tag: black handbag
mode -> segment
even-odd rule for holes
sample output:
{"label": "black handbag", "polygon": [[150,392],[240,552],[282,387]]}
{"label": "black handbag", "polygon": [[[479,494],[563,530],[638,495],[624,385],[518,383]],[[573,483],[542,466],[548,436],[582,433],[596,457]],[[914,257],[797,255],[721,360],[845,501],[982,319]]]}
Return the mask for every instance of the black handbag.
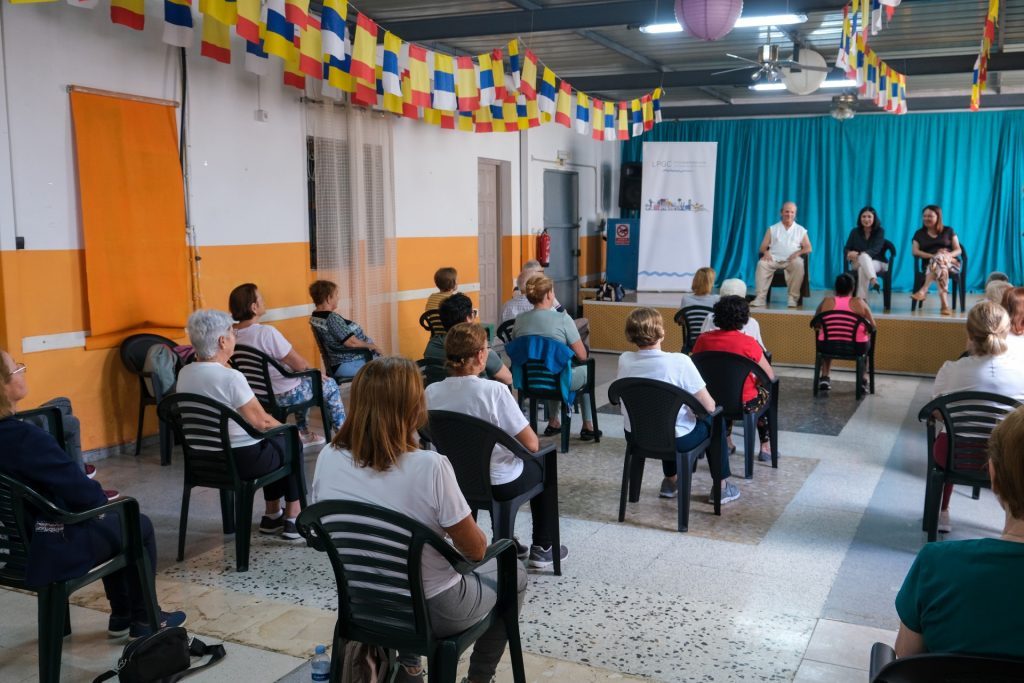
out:
{"label": "black handbag", "polygon": [[[224,657],[226,653],[223,644],[207,645],[197,638],[190,639],[184,627],[173,627],[160,630],[148,636],[140,638],[127,644],[118,662],[116,669],[109,670],[95,679],[92,683],[100,683],[116,676],[121,683],[173,683],[197,671],[213,665]],[[210,661],[201,666],[191,668],[191,658],[212,655]]]}

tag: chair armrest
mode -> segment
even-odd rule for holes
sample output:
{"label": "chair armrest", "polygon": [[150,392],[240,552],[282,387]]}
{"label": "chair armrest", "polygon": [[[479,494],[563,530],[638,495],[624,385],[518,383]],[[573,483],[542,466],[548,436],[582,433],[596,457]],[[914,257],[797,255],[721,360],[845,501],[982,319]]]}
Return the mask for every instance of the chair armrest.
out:
{"label": "chair armrest", "polygon": [[32,499],[32,503],[39,511],[44,512],[50,520],[67,525],[75,525],[101,516],[111,512],[123,512],[125,518],[139,517],[139,506],[137,501],[130,497],[125,497],[98,507],[76,513],[72,513],[55,506],[37,493]]}
{"label": "chair armrest", "polygon": [[291,370],[275,359],[268,356],[267,358],[270,364],[283,376],[287,378],[319,377],[323,374],[318,369],[312,368],[300,371]]}
{"label": "chair armrest", "polygon": [[896,660],[896,654],[892,647],[884,643],[877,642],[871,647],[869,669],[869,683],[875,679],[883,667]]}
{"label": "chair armrest", "polygon": [[462,559],[452,565],[457,572],[464,575],[473,571],[487,562],[498,557],[511,548],[514,556],[516,551],[514,542],[509,539],[500,539],[493,542],[486,550],[482,558],[478,561],[472,561],[467,559],[459,554]]}
{"label": "chair armrest", "polygon": [[517,451],[513,453],[516,457],[518,457],[524,461],[535,460],[541,460],[549,455],[557,452],[557,444],[549,444],[547,445],[543,445],[538,451],[534,452],[527,451],[524,447],[522,451]]}

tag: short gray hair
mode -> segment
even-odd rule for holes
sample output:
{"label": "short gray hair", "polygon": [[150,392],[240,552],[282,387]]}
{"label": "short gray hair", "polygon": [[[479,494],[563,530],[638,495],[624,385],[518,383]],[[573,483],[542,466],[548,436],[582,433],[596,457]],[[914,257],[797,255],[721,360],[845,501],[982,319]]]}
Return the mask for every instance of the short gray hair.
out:
{"label": "short gray hair", "polygon": [[1007,281],[997,280],[992,280],[985,286],[985,298],[990,301],[997,304],[1002,305],[1003,297],[1006,290],[1013,288],[1013,285]]}
{"label": "short gray hair", "polygon": [[521,292],[525,292],[525,288],[526,284],[530,278],[537,274],[543,274],[543,269],[537,261],[528,261],[524,266],[517,278],[517,287]]}
{"label": "short gray hair", "polygon": [[719,289],[720,296],[735,296],[746,297],[747,291],[746,283],[742,280],[735,278],[731,278],[723,281]]}
{"label": "short gray hair", "polygon": [[209,359],[215,356],[219,349],[219,337],[229,336],[233,327],[233,319],[228,313],[213,309],[200,309],[192,313],[187,322],[187,332],[198,359]]}

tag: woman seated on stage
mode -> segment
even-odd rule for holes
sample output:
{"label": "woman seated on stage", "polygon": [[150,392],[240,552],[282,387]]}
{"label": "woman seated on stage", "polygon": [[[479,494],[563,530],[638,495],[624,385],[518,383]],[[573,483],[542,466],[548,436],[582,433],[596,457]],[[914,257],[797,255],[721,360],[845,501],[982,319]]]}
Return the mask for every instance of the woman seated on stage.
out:
{"label": "woman seated on stage", "polygon": [[[312,501],[345,500],[374,504],[397,512],[425,525],[440,536],[450,536],[454,546],[470,560],[481,560],[487,547],[486,535],[474,520],[447,458],[433,451],[420,450],[418,431],[427,421],[423,386],[419,370],[413,362],[396,356],[372,360],[357,373],[351,388],[351,412],[336,437],[318,456],[312,487]],[[432,547],[424,547],[422,559],[422,582],[434,635],[443,637],[464,631],[494,607],[496,600],[497,563],[493,560],[467,575],[458,574]],[[468,680],[477,683],[491,681],[508,639],[502,621],[497,619],[475,643],[469,665]],[[396,681],[421,680],[422,668],[419,654],[399,652],[399,660],[403,666]],[[519,564],[518,585],[520,605],[527,583],[525,570]],[[508,394],[501,384],[480,380]]]}
{"label": "woman seated on stage", "polygon": [[[1008,353],[1007,335],[1010,329],[1010,318],[1002,306],[983,300],[972,308],[967,316],[968,355],[954,361],[946,361],[937,373],[933,387],[932,398],[956,392],[973,391],[994,393],[1024,402],[1024,363],[1017,354]],[[949,484],[944,487],[939,516],[938,531],[946,533],[951,530],[949,507],[953,486]],[[933,449],[932,457],[941,465],[946,462],[948,451],[948,436],[943,432],[937,436]]]}
{"label": "woman seated on stage", "polygon": [[[875,323],[867,302],[861,298],[852,296],[854,285],[853,277],[845,272],[836,277],[835,286],[835,295],[825,297],[816,309],[816,314],[831,311],[846,311],[862,316],[874,327]],[[819,390],[830,390],[830,380],[831,358],[824,358],[821,364],[821,375],[819,379]],[[870,336],[863,326],[857,326],[854,342],[858,345],[858,352],[866,351],[870,340]],[[869,380],[866,370],[865,375],[857,380],[862,382],[866,392]],[[824,332],[819,329],[818,334],[818,340],[824,340]]]}
{"label": "woman seated on stage", "polygon": [[340,315],[335,311],[341,296],[336,283],[325,280],[317,280],[310,285],[309,291],[315,307],[310,319],[310,325],[327,355],[324,359],[329,373],[337,380],[346,380],[352,378],[367,361],[364,353],[356,353],[353,349],[369,349],[375,357],[380,355],[380,350],[359,324]]}
{"label": "woman seated on stage", "polygon": [[1003,296],[1002,305],[1008,314],[1010,322],[1010,328],[1007,338],[1008,351],[1015,354],[1024,354],[1024,287],[1012,287],[1004,292]]}
{"label": "woman seated on stage", "polygon": [[[579,361],[587,361],[588,354],[576,325],[568,313],[555,311],[553,281],[544,275],[534,275],[526,283],[526,297],[535,308],[516,316],[512,332],[513,338],[532,335],[547,337],[569,346]],[[600,435],[595,431],[591,416],[591,401],[589,393],[581,392],[579,398],[583,419],[580,440],[589,441]],[[543,436],[558,434],[561,429],[558,405],[551,401],[548,406],[548,423]],[[570,388],[573,392],[586,386],[588,376],[588,367],[582,366],[573,368]]]}
{"label": "woman seated on stage", "polygon": [[[693,350],[693,354],[709,351],[720,351],[733,353],[747,358],[755,362],[766,372],[769,379],[774,378],[774,372],[760,344],[742,331],[749,318],[749,306],[747,301],[739,296],[723,296],[714,306],[714,324],[718,329],[703,333],[698,337]],[[769,387],[759,385],[752,375],[747,378],[743,388],[742,397],[747,412],[755,412],[765,405],[771,397]],[[763,415],[756,423],[761,445],[757,459],[761,462],[771,461],[770,438],[767,417]],[[731,435],[731,422],[728,430]],[[728,449],[733,450],[731,442]]]}
{"label": "woman seated on stage", "polygon": [[936,282],[941,305],[941,315],[953,315],[947,301],[949,272],[959,272],[960,264],[957,258],[962,252],[958,238],[952,228],[943,224],[941,208],[935,205],[927,205],[922,212],[922,227],[915,232],[912,241],[912,256],[926,261],[924,282],[921,288],[912,294],[912,298],[923,302],[932,282]]}
{"label": "woman seated on stage", "polygon": [[988,468],[992,489],[1004,510],[1005,520],[1001,537],[926,544],[919,552],[895,600],[895,606],[901,622],[895,644],[896,656],[905,657],[928,652],[1014,657],[1024,657],[1024,639],[1020,636],[1024,623],[1024,592],[1020,591],[1019,578],[1024,570],[1024,412],[1024,408],[1011,412],[994,430],[990,439]]}
{"label": "woman seated on stage", "polygon": [[[58,507],[73,513],[86,511],[108,504],[108,499],[99,483],[91,480],[47,431],[14,417],[17,403],[28,394],[26,365],[14,362],[7,352],[0,349],[0,457],[0,472],[31,488]],[[33,530],[25,570],[26,584],[36,588],[81,576],[120,552],[122,544],[120,515],[115,511],[76,525],[53,524],[29,509],[28,528]],[[102,579],[111,610],[107,633],[112,637],[142,637],[151,633],[145,606],[144,592],[135,567],[117,570]],[[157,563],[157,551],[153,525],[147,516],[141,515],[141,535],[151,572],[147,578],[150,590],[155,591],[154,574]],[[180,626],[186,622],[186,613],[178,611],[158,614],[160,626]]]}
{"label": "woman seated on stage", "polygon": [[719,299],[719,295],[712,294],[716,273],[712,267],[703,267],[698,269],[694,275],[691,286],[692,293],[684,293],[681,300],[680,307],[685,308],[691,306],[701,306],[712,307]]}
{"label": "woman seated on stage", "polygon": [[844,248],[846,259],[857,273],[856,294],[858,298],[866,300],[870,288],[878,289],[877,273],[887,271],[889,267],[884,255],[885,238],[883,230],[874,207],[867,206],[860,210],[857,225],[850,232]]}
{"label": "woman seated on stage", "polygon": [[[257,349],[295,371],[314,369],[274,326],[259,324],[259,320],[266,312],[266,307],[262,296],[255,284],[247,283],[234,288],[229,297],[229,307],[232,315],[237,322],[235,326],[237,343]],[[308,378],[287,378],[271,365],[269,371],[272,389],[278,404],[286,407],[312,399],[312,380]],[[339,429],[345,418],[344,408],[337,383],[332,378],[322,376],[322,394],[330,416],[332,429]],[[323,437],[309,428],[305,410],[295,416],[304,445],[318,445],[324,443]]]}
{"label": "woman seated on stage", "polygon": [[[183,367],[177,379],[177,392],[198,394],[218,402],[237,412],[258,431],[266,431],[281,424],[265,412],[242,373],[229,367],[228,362],[235,350],[236,334],[231,316],[221,311],[202,309],[194,312],[187,321],[187,331],[195,353],[195,361]],[[268,439],[255,439],[233,421],[228,421],[228,433],[239,475],[247,479],[257,478],[282,466],[286,450],[284,434]],[[302,480],[301,473],[294,473],[286,478],[264,486],[265,513],[259,525],[259,532],[268,534],[281,533],[284,538],[291,540],[300,538],[294,523],[300,510],[299,493]],[[282,495],[286,502],[283,515],[280,500]]]}
{"label": "woman seated on stage", "polygon": [[[663,318],[660,312],[652,308],[637,308],[629,314],[626,324],[626,338],[638,347],[637,352],[624,352],[619,356],[617,379],[632,377],[651,379],[669,383],[693,395],[709,413],[715,411],[716,403],[707,390],[705,382],[691,359],[686,354],[665,352],[660,348],[665,335]],[[711,418],[707,417],[698,421],[690,408],[684,405],[680,409],[675,422],[675,443],[677,451],[684,452],[697,446],[711,435]],[[674,498],[677,494],[677,470],[675,460],[662,460],[663,477],[659,497]],[[721,504],[739,499],[740,493],[735,485],[727,481],[730,476],[728,457],[722,457]],[[627,442],[631,438],[630,421],[624,404],[621,409]],[[636,458],[634,462],[635,470],[644,467],[644,458]],[[713,504],[713,490],[708,501]]]}
{"label": "woman seated on stage", "polygon": [[[426,388],[427,409],[456,412],[490,422],[517,440],[528,450],[535,452],[539,449],[539,441],[513,396],[502,383],[479,378],[486,364],[489,351],[486,330],[479,324],[464,322],[451,327],[444,340],[449,376],[441,382],[435,382]],[[543,463],[537,460],[525,462],[497,443],[491,456],[490,466],[492,490],[496,500],[510,500],[534,487],[543,480]],[[528,554],[530,567],[547,568],[553,564],[553,542],[555,527],[558,523],[554,513],[557,508],[555,487],[549,486],[530,500],[533,523],[533,546],[527,549],[521,547],[521,556]],[[569,554],[563,545],[560,550],[563,561]]]}

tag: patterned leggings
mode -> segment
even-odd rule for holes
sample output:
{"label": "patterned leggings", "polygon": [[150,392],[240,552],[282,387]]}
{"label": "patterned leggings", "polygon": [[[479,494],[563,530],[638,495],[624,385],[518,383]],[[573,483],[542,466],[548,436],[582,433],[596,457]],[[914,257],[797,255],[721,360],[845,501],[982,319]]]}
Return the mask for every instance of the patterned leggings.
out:
{"label": "patterned leggings", "polygon": [[[330,417],[332,430],[337,431],[345,420],[345,410],[340,395],[339,389],[335,380],[328,378],[322,378],[323,395]],[[276,395],[277,402],[282,406],[290,406],[310,400],[312,396],[312,380],[307,377],[302,379],[302,383],[289,392]],[[301,432],[309,429],[305,411],[296,415],[296,422]]]}

